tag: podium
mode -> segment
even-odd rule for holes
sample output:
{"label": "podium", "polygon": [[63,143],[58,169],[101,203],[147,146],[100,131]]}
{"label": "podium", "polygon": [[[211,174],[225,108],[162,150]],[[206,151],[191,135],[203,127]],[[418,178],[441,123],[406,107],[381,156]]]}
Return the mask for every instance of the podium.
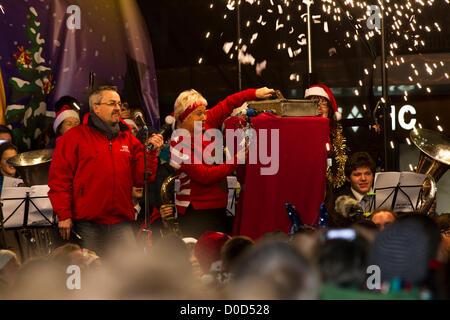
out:
{"label": "podium", "polygon": [[[260,161],[256,164],[245,164],[245,181],[244,181],[234,222],[233,235],[244,235],[256,240],[262,237],[265,233],[280,230],[288,234],[291,224],[285,205],[288,202],[295,206],[304,224],[313,225],[318,223],[320,215],[319,209],[324,200],[326,189],[326,182],[327,154],[326,145],[329,134],[329,119],[317,117],[285,117],[281,118],[269,113],[264,113],[252,119],[252,124],[257,133],[262,129],[270,130],[279,129],[279,158],[278,173],[271,175],[261,175],[261,169],[269,165],[262,165]],[[272,142],[268,138],[268,143]]]}

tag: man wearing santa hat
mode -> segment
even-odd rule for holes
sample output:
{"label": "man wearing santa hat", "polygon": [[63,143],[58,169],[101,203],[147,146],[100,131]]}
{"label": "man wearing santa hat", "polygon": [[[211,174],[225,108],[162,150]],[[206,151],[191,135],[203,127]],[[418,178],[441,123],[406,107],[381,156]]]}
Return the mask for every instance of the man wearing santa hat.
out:
{"label": "man wearing santa hat", "polygon": [[[100,87],[89,96],[90,113],[84,119],[83,124],[72,128],[59,138],[53,155],[49,173],[48,184],[50,189],[48,193],[54,211],[57,215],[60,234],[63,239],[69,240],[71,233],[81,241],[81,246],[92,250],[101,255],[105,253],[110,244],[135,245],[132,226],[135,216],[132,199],[132,187],[144,185],[144,146],[130,132],[129,127],[119,117],[121,100],[116,87]],[[154,173],[156,168],[156,154],[163,142],[162,135],[152,135],[147,141],[155,147],[148,154],[147,168]],[[150,174],[149,183],[154,179],[154,174]]]}

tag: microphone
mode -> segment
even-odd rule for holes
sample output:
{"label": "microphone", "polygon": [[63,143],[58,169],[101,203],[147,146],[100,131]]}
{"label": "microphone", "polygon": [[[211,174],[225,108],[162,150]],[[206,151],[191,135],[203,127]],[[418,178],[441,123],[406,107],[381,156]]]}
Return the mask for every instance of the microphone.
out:
{"label": "microphone", "polygon": [[[159,134],[163,136],[163,140],[166,140],[171,136],[172,132],[172,128],[171,124],[167,123],[165,123],[156,134]],[[135,114],[135,118],[143,128],[144,130],[148,130],[148,128],[146,125],[144,119],[143,121],[143,116],[141,112],[136,112]],[[149,144],[147,148],[149,152],[150,151],[155,147],[151,144]]]}
{"label": "microphone", "polygon": [[352,218],[363,214],[363,211],[360,202],[359,202],[351,197],[346,195],[342,195],[337,198],[335,202],[335,208],[336,212],[346,218]]}
{"label": "microphone", "polygon": [[[166,124],[162,125],[160,129],[156,134],[159,134],[163,136],[163,141],[167,140],[171,135],[172,133],[172,128],[171,124],[165,123]],[[148,147],[148,151],[150,151],[155,147],[151,144],[149,144]]]}
{"label": "microphone", "polygon": [[147,131],[148,129],[148,128],[145,122],[144,117],[141,112],[136,112],[134,115],[135,119],[143,129]]}
{"label": "microphone", "polygon": [[163,124],[165,125],[162,125],[158,133],[159,134],[163,136],[163,140],[165,140],[169,139],[172,133],[172,128],[171,124],[167,123]]}

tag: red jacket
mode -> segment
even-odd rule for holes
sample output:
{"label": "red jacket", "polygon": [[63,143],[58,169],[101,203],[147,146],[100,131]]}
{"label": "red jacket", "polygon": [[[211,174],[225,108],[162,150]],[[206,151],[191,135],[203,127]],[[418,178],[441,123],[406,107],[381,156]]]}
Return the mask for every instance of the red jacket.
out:
{"label": "red jacket", "polygon": [[[178,167],[173,160],[170,164],[176,168],[179,175],[180,183],[180,189],[175,198],[178,213],[183,214],[191,203],[195,210],[207,209],[224,208],[227,206],[227,199],[228,191],[224,186],[226,187],[226,177],[236,170],[237,165],[224,163],[219,165],[202,163],[200,164],[189,164],[181,163]],[[231,95],[211,109],[207,111],[207,119],[205,125],[205,130],[212,128],[220,128],[225,119],[232,113],[233,109],[240,107],[244,102],[256,99],[256,89],[250,89]],[[178,144],[184,141],[182,137],[177,138],[174,134],[172,137],[171,158],[184,155],[179,154],[175,154],[174,147]],[[191,155],[200,155],[209,142],[202,144],[202,150],[194,151],[194,142],[191,143],[192,149]]]}
{"label": "red jacket", "polygon": [[[130,133],[125,123],[120,122],[120,131],[118,136],[109,141],[106,135],[85,123],[71,129],[58,139],[50,167],[48,183],[50,189],[48,193],[54,211],[60,220],[71,218],[75,220],[87,220],[102,224],[110,225],[129,220],[134,220],[135,216],[132,200],[132,186],[142,186],[144,182],[144,162],[143,145]],[[156,172],[157,160],[153,151],[148,156],[148,172]],[[155,174],[150,174],[149,182],[154,180]]]}

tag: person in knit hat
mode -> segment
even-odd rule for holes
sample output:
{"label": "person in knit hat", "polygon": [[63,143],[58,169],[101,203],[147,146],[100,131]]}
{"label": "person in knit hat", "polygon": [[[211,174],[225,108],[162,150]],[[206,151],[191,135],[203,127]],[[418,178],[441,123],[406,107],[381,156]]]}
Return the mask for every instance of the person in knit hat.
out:
{"label": "person in knit hat", "polygon": [[[184,236],[191,236],[197,238],[206,231],[209,230],[231,234],[231,225],[226,215],[227,197],[228,193],[226,177],[235,171],[237,167],[237,154],[232,164],[223,159],[217,160],[220,155],[204,152],[207,147],[211,148],[211,139],[203,134],[209,129],[220,129],[225,119],[229,117],[235,108],[239,108],[244,102],[253,100],[270,98],[276,91],[265,87],[257,89],[249,89],[233,94],[210,109],[206,111],[207,101],[199,92],[193,89],[181,92],[175,102],[173,115],[171,124],[177,129],[172,135],[170,165],[177,170],[180,182],[180,189],[175,196],[175,203],[181,230]],[[201,135],[199,139],[193,139],[196,133]],[[194,130],[196,124],[198,129]]]}

